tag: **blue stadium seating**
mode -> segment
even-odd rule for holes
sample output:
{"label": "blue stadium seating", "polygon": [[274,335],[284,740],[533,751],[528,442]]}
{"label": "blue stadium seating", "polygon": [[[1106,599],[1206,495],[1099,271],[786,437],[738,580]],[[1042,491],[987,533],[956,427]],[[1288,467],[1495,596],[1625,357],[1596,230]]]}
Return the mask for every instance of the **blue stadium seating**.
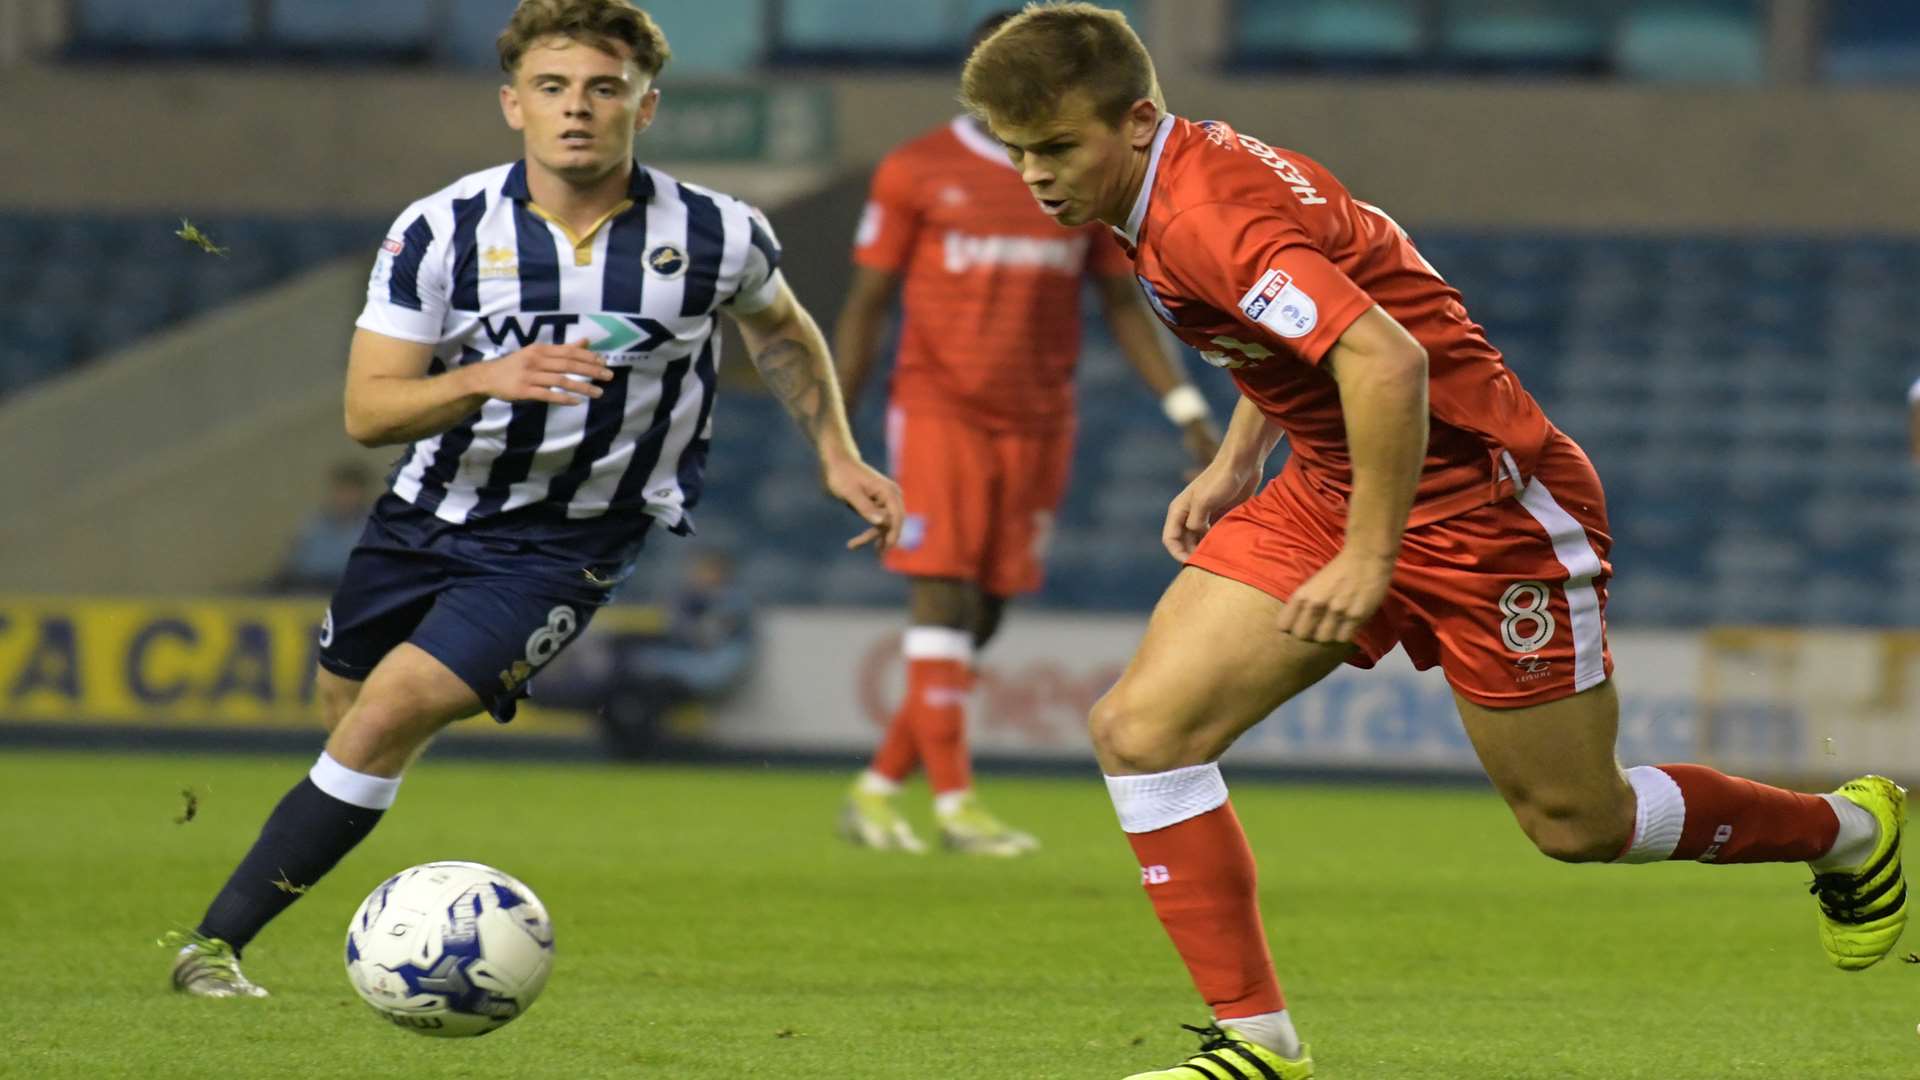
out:
{"label": "blue stadium seating", "polygon": [[272,284],[332,256],[354,251],[372,252],[382,233],[384,222],[211,217],[195,222],[229,251],[224,257],[209,256],[174,235],[180,220],[171,217],[47,216],[0,212],[0,247],[15,255],[0,270],[0,293],[9,299],[0,309],[0,396],[174,323]]}
{"label": "blue stadium seating", "polygon": [[1828,6],[1827,45],[1824,68],[1830,78],[1846,81],[1920,80],[1920,7],[1911,0],[1848,0]]}
{"label": "blue stadium seating", "polygon": [[[1920,484],[1908,459],[1905,388],[1920,371],[1920,328],[1907,313],[1920,288],[1920,241],[1869,237],[1833,239],[1419,231],[1419,240],[1550,415],[1588,450],[1605,479],[1614,534],[1614,622],[1629,627],[1782,620],[1902,626],[1920,609]],[[0,394],[50,375],[141,335],[284,278],[332,254],[369,251],[384,222],[303,222],[243,218],[200,221],[232,254],[212,259],[174,238],[175,219],[13,215],[0,215],[0,246],[20,255],[0,267]],[[1079,384],[1083,434],[1056,534],[1050,579],[1038,605],[1143,611],[1175,569],[1157,545],[1159,514],[1182,480],[1179,442],[1091,315]],[[905,596],[900,582],[841,545],[859,523],[820,494],[812,462],[774,401],[751,393],[722,394],[707,497],[696,515],[702,539],[740,553],[745,581],[770,603],[895,604]],[[855,420],[870,457],[881,458],[884,402],[872,391]],[[667,582],[686,546],[660,535],[642,582]],[[1224,415],[1234,392],[1225,376],[1193,363],[1197,381]]]}
{"label": "blue stadium seating", "polygon": [[299,50],[372,50],[377,52],[425,54],[433,33],[430,6],[419,0],[330,0],[326,3],[278,3],[270,5],[267,32],[281,44]]}
{"label": "blue stadium seating", "polygon": [[1755,0],[1642,0],[1620,21],[1615,46],[1619,74],[1630,78],[1676,82],[1754,83],[1765,75],[1765,32]]}
{"label": "blue stadium seating", "polygon": [[164,5],[147,0],[81,0],[73,6],[76,36],[93,45],[142,49],[183,49],[191,51],[237,46],[249,40],[253,33],[253,0],[172,0]]}

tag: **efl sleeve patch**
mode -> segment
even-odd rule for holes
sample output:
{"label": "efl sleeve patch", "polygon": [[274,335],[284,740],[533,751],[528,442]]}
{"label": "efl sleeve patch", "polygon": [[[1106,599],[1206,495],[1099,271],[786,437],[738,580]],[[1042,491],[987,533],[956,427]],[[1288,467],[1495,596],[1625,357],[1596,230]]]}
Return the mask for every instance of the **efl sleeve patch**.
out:
{"label": "efl sleeve patch", "polygon": [[1314,300],[1294,284],[1290,276],[1278,268],[1269,268],[1239,302],[1239,308],[1249,321],[1262,325],[1282,338],[1296,339],[1308,336],[1317,325],[1318,313]]}

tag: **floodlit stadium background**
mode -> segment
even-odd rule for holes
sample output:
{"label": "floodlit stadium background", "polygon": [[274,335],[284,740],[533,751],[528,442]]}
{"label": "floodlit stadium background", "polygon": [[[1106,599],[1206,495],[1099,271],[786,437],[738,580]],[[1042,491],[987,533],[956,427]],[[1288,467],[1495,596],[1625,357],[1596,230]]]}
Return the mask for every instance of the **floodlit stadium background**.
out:
{"label": "floodlit stadium background", "polygon": [[[1769,776],[1834,776],[1870,767],[1919,771],[1920,533],[1904,391],[1920,371],[1920,212],[1911,172],[1920,131],[1920,9],[1899,1],[1664,0],[1614,5],[1505,0],[1130,0],[1176,112],[1214,118],[1315,156],[1408,227],[1555,420],[1588,448],[1607,483],[1616,540],[1611,627],[1627,714],[1622,753],[1635,761],[1680,756]],[[457,175],[516,155],[494,104],[492,38],[511,0],[0,0],[0,457],[9,467],[0,531],[0,731],[48,736],[97,728],[303,732],[312,603],[254,600],[337,459],[356,453],[337,420],[344,347],[372,252],[397,208]],[[837,312],[866,171],[888,147],[950,116],[959,43],[986,0],[665,0],[650,6],[674,44],[660,121],[640,145],[648,162],[761,203],[781,230],[789,278],[823,324]],[[713,746],[775,754],[857,754],[890,704],[903,587],[841,544],[851,519],[816,493],[806,454],[735,348],[725,370],[710,488],[694,543],[656,539],[631,598],[656,597],[700,545],[731,551],[762,610],[762,658],[751,686],[690,724]],[[1086,759],[1079,719],[1128,653],[1145,612],[1174,569],[1155,543],[1158,515],[1179,481],[1176,437],[1091,321],[1081,383],[1082,443],[1044,594],[1019,608],[987,660],[975,742],[988,757]],[[1440,680],[1392,664],[1368,678],[1337,676],[1256,731],[1234,757],[1286,767],[1470,772],[1474,767]],[[520,734],[591,740],[585,716],[532,715]],[[211,257],[173,235],[187,217],[231,252]],[[858,416],[870,458],[882,456],[877,390]],[[1223,410],[1230,383],[1195,361],[1194,376]]]}

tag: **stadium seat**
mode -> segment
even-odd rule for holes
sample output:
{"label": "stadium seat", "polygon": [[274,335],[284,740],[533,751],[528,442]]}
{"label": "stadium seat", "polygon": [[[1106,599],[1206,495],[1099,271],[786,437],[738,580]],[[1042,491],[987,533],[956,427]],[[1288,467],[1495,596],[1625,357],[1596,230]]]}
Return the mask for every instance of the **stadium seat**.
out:
{"label": "stadium seat", "polygon": [[784,4],[779,7],[778,44],[782,50],[806,53],[883,53],[891,49],[912,52],[958,51],[965,31],[945,0],[839,0],[831,4]]}
{"label": "stadium seat", "polygon": [[1600,69],[1607,59],[1609,26],[1604,14],[1594,12],[1595,5],[1576,0],[1443,0],[1438,44],[1441,56],[1474,69],[1577,71]]}
{"label": "stadium seat", "polygon": [[1245,65],[1301,59],[1338,63],[1405,62],[1419,55],[1426,45],[1421,4],[1415,0],[1242,0],[1234,5],[1233,61]]}
{"label": "stadium seat", "polygon": [[645,5],[667,36],[673,54],[666,78],[671,79],[690,74],[706,75],[741,74],[758,64],[766,51],[764,0],[653,0]]}
{"label": "stadium seat", "polygon": [[352,50],[357,53],[372,50],[384,53],[425,52],[432,35],[428,0],[331,0],[327,3],[274,3],[269,6],[268,37],[275,44],[299,50]]}
{"label": "stadium seat", "polygon": [[75,15],[74,38],[77,45],[137,49],[185,49],[190,51],[237,46],[252,39],[254,28],[254,0],[171,0],[163,4],[145,0],[81,0],[72,7]]}
{"label": "stadium seat", "polygon": [[1828,78],[1840,81],[1920,81],[1920,8],[1910,0],[1849,0],[1829,6],[1823,69]]}
{"label": "stadium seat", "polygon": [[435,58],[443,63],[497,72],[499,64],[495,40],[516,7],[517,0],[443,0],[444,28],[435,46]]}
{"label": "stadium seat", "polygon": [[1624,17],[1616,35],[1615,54],[1617,70],[1627,77],[1654,81],[1736,83],[1756,83],[1764,77],[1766,53],[1764,13],[1750,0],[1650,0],[1638,4]]}

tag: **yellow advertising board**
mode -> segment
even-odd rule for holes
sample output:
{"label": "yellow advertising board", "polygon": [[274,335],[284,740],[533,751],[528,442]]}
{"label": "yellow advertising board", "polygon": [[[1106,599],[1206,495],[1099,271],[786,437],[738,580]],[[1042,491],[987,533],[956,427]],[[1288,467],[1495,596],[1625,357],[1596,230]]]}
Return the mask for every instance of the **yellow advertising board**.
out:
{"label": "yellow advertising board", "polygon": [[[0,596],[0,723],[104,723],[184,727],[253,726],[300,729],[319,723],[313,691],[318,626],[326,605],[319,599],[243,598],[76,598]],[[527,706],[506,730],[550,733],[585,730],[586,716]],[[612,606],[597,615],[593,627],[644,629],[657,624],[657,613],[644,609]],[[489,722],[465,725],[465,729],[503,727]]]}

